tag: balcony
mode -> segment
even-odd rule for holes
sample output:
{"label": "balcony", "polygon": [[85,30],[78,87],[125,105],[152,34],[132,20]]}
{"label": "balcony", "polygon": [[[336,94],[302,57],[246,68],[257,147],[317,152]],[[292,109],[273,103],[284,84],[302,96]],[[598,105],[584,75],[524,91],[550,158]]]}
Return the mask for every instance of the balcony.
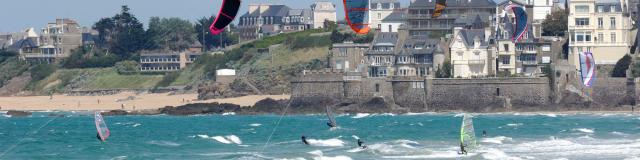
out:
{"label": "balcony", "polygon": [[538,65],[538,62],[534,60],[535,61],[522,61],[522,65]]}
{"label": "balcony", "polygon": [[478,59],[476,60],[453,60],[453,64],[456,65],[484,65],[486,61],[487,60]]}
{"label": "balcony", "polygon": [[468,60],[468,63],[471,65],[484,65],[486,60],[479,59],[477,60]]}
{"label": "balcony", "polygon": [[26,58],[54,58],[59,57],[59,55],[53,54],[49,54],[33,53],[23,53],[23,56]]}

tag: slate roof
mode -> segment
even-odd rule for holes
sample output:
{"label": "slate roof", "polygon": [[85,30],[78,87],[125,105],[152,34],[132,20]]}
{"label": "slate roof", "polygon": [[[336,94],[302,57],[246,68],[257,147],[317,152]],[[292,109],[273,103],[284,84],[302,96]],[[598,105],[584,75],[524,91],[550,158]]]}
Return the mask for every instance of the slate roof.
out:
{"label": "slate roof", "polygon": [[[447,8],[494,8],[496,7],[496,3],[492,0],[447,0]],[[435,6],[436,0],[416,0],[415,2],[410,4],[409,8],[434,8]]]}
{"label": "slate roof", "polygon": [[404,22],[405,20],[405,12],[403,11],[395,11],[393,12],[382,20],[384,22],[396,22],[400,21]]}
{"label": "slate roof", "polygon": [[382,32],[375,36],[375,37],[372,43],[372,44],[377,45],[394,45],[397,43],[398,39],[398,33],[388,32]]}
{"label": "slate roof", "polygon": [[460,30],[459,33],[465,43],[467,47],[473,46],[474,44],[474,40],[477,38],[479,38],[481,43],[480,46],[483,47],[487,47],[488,45],[487,41],[485,41],[485,31],[482,29],[462,29],[464,30]]}

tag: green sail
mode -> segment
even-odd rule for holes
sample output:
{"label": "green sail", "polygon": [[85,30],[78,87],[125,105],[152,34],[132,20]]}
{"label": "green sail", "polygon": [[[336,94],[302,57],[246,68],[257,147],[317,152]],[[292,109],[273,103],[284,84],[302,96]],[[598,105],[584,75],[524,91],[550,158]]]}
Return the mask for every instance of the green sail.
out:
{"label": "green sail", "polygon": [[477,146],[476,142],[475,133],[473,125],[472,116],[468,114],[464,114],[461,128],[460,133],[460,142],[464,145],[467,152],[471,152],[475,151]]}

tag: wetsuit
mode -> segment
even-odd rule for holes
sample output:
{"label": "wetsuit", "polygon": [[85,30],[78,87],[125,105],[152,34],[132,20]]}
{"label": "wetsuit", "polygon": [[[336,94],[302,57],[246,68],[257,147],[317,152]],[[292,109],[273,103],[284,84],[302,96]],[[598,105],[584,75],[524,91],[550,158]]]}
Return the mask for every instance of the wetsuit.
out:
{"label": "wetsuit", "polygon": [[461,152],[460,150],[459,154],[463,154],[466,155],[467,153],[467,151],[465,149],[466,146],[462,143],[460,143],[460,148]]}
{"label": "wetsuit", "polygon": [[101,141],[102,141],[102,139],[99,134],[98,132],[96,135],[96,137],[97,139]]}
{"label": "wetsuit", "polygon": [[301,139],[304,144],[309,145],[309,141],[308,143],[306,136],[302,136]]}
{"label": "wetsuit", "polygon": [[367,146],[362,144],[364,144],[364,142],[360,139],[358,139],[357,142],[358,146],[363,148],[363,149],[367,148]]}
{"label": "wetsuit", "polygon": [[329,122],[327,122],[327,125],[332,128],[336,126],[333,126],[333,124]]}

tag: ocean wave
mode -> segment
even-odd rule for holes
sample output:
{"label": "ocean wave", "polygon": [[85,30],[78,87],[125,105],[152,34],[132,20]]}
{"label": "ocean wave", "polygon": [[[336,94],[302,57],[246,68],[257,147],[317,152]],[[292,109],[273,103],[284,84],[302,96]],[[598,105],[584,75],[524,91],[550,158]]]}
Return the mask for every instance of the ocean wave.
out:
{"label": "ocean wave", "polygon": [[210,137],[210,138],[215,140],[221,143],[227,144],[231,144],[232,142],[229,140],[221,136],[212,136],[214,137]]}
{"label": "ocean wave", "polygon": [[496,136],[498,137],[486,138],[482,138],[481,142],[486,143],[503,144],[503,141],[507,140],[510,141],[512,140],[512,138],[503,136]]}
{"label": "ocean wave", "polygon": [[485,159],[492,160],[520,160],[523,158],[508,156],[505,152],[498,149],[491,148],[487,148],[484,150],[478,151],[480,152],[484,152],[480,155]]}
{"label": "ocean wave", "polygon": [[355,118],[353,119],[363,118],[371,115],[368,113],[357,113],[356,115],[351,118]]}
{"label": "ocean wave", "polygon": [[221,115],[225,116],[230,115],[234,115],[237,113],[233,112],[226,112]]}
{"label": "ocean wave", "polygon": [[340,155],[332,157],[328,156],[324,156],[322,151],[320,150],[309,151],[308,153],[315,156],[315,157],[312,158],[315,160],[353,160],[350,157],[342,155]]}
{"label": "ocean wave", "polygon": [[181,144],[169,141],[159,140],[153,140],[146,143],[155,145],[164,146],[169,146],[174,147],[181,146]]}
{"label": "ocean wave", "polygon": [[584,133],[594,133],[594,130],[593,129],[583,128],[578,128],[576,129],[572,129],[575,131],[583,132]]}
{"label": "ocean wave", "polygon": [[141,125],[140,123],[135,123],[137,124],[133,124],[132,127],[137,127]]}
{"label": "ocean wave", "polygon": [[196,135],[197,137],[205,139],[212,139],[224,144],[233,144],[231,143],[238,144],[242,144],[242,142],[239,137],[235,136],[236,135],[220,136],[216,136],[200,135]]}
{"label": "ocean wave", "polygon": [[621,136],[629,136],[629,134],[615,131],[614,131],[612,132],[611,133],[611,134]]}
{"label": "ocean wave", "polygon": [[259,123],[253,123],[248,126],[257,127],[263,125]]}
{"label": "ocean wave", "polygon": [[367,147],[368,150],[377,154],[387,155],[391,156],[392,155],[421,155],[426,153],[430,153],[430,151],[422,149],[419,149],[412,145],[416,145],[420,143],[414,141],[401,139],[402,140],[396,140],[389,142],[372,144]]}
{"label": "ocean wave", "polygon": [[242,144],[242,142],[238,136],[234,135],[230,135],[226,136],[227,139],[236,144]]}
{"label": "ocean wave", "polygon": [[506,126],[511,127],[518,127],[524,125],[523,123],[508,123],[510,124],[506,124]]}
{"label": "ocean wave", "polygon": [[313,146],[330,147],[340,147],[344,146],[345,142],[341,140],[336,138],[331,138],[333,139],[320,140],[322,139],[308,139],[309,144]]}
{"label": "ocean wave", "polygon": [[454,159],[468,157],[472,157],[478,154],[474,153],[470,153],[466,155],[461,155],[456,151],[448,150],[450,151],[434,151],[427,154],[406,155],[388,156],[382,156],[382,158],[389,159]]}

